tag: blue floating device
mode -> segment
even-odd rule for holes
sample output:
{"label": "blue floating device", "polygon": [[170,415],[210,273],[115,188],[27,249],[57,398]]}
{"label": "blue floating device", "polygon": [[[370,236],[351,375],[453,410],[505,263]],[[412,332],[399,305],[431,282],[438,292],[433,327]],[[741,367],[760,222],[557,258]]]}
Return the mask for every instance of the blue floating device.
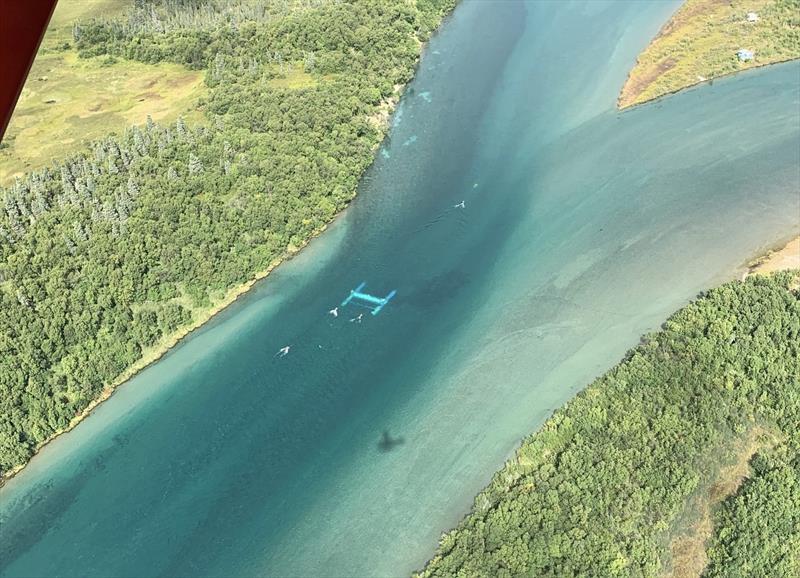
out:
{"label": "blue floating device", "polygon": [[343,307],[352,302],[357,305],[367,308],[371,310],[372,315],[377,315],[382,309],[396,294],[396,290],[392,290],[386,297],[382,298],[361,292],[367,282],[363,282],[350,292],[348,296],[341,304]]}

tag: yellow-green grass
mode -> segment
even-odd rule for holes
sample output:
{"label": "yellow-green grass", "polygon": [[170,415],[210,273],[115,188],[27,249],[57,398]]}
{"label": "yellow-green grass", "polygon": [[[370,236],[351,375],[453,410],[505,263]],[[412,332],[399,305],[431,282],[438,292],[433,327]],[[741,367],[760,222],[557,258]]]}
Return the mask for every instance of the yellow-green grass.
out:
{"label": "yellow-green grass", "polygon": [[50,22],[42,43],[42,49],[51,48],[57,43],[66,41],[71,43],[72,39],[71,32],[73,23],[99,17],[108,17],[117,16],[132,4],[132,0],[59,0]]}
{"label": "yellow-green grass", "polygon": [[[796,0],[686,0],[656,37],[639,57],[622,90],[618,103],[620,108],[642,103],[708,80],[750,68],[793,59],[800,58],[800,3]],[[748,62],[740,62],[737,55],[739,48],[755,52],[755,58]],[[747,22],[748,12],[755,12],[758,16],[758,22]]]}
{"label": "yellow-green grass", "polygon": [[23,89],[0,149],[0,184],[7,184],[16,176],[48,164],[82,148],[88,142],[114,132],[120,132],[130,125],[144,123],[148,114],[155,120],[168,122],[182,115],[190,122],[203,119],[196,103],[205,91],[202,72],[188,70],[182,66],[166,63],[151,65],[119,59],[114,61],[105,57],[80,59],[72,46],[64,48],[65,43],[72,44],[71,28],[75,21],[102,15],[111,17],[130,4],[120,0],[60,0]]}

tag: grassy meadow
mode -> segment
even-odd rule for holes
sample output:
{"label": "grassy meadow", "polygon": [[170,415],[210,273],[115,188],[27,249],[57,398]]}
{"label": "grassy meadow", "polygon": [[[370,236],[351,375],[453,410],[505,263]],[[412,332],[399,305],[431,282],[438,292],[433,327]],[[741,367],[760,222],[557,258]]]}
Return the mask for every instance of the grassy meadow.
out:
{"label": "grassy meadow", "polygon": [[74,22],[100,16],[112,16],[125,10],[130,3],[125,0],[60,0],[54,13],[0,147],[0,185],[10,183],[14,177],[46,165],[79,149],[87,142],[122,130],[127,126],[144,123],[148,114],[155,120],[171,121],[182,113],[189,121],[203,118],[197,108],[198,99],[205,93],[202,71],[191,71],[180,65],[169,63],[153,65],[105,57],[80,59],[73,45],[72,26]]}
{"label": "grassy meadow", "polygon": [[[638,59],[621,92],[618,103],[620,108],[636,105],[705,81],[742,70],[793,59],[800,58],[800,0],[686,0]],[[748,49],[755,53],[754,60],[741,63],[737,56],[738,49]],[[754,11],[758,16],[758,22],[748,22],[746,15]]]}

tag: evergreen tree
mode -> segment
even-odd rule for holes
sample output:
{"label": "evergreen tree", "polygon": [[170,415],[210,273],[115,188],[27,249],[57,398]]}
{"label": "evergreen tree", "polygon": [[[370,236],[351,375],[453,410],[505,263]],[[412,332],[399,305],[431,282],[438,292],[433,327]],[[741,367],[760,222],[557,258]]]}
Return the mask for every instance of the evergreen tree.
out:
{"label": "evergreen tree", "polygon": [[198,175],[203,172],[203,164],[199,157],[192,153],[190,153],[188,163],[188,173],[191,175]]}

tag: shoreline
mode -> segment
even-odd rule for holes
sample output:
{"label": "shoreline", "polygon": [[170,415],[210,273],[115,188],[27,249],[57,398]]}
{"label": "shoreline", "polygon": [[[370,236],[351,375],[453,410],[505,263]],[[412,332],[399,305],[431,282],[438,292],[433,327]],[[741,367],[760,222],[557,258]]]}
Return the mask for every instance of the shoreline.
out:
{"label": "shoreline", "polygon": [[793,269],[800,269],[800,236],[796,236],[787,242],[778,244],[774,248],[768,249],[760,255],[748,261],[742,279],[744,279],[752,275],[765,275],[784,270]]}
{"label": "shoreline", "polygon": [[[636,57],[617,95],[616,110],[623,111],[656,101],[685,90],[750,70],[800,59],[800,51],[780,32],[796,28],[782,3],[786,0],[755,0],[749,4],[740,2],[718,2],[714,0],[680,0],[673,13]],[[752,49],[759,57],[744,60],[734,57],[736,49]],[[755,20],[749,20],[751,13],[755,13]]]}
{"label": "shoreline", "polygon": [[[342,216],[358,195],[358,188],[369,166],[359,177],[355,192],[344,208],[333,216],[331,220],[315,231],[298,247],[290,246],[282,256],[276,259],[265,269],[257,272],[246,281],[229,289],[220,300],[198,314],[197,318],[190,323],[164,338],[101,390],[99,394],[87,406],[71,419],[69,425],[55,432],[44,441],[36,446],[32,455],[25,463],[0,474],[0,488],[24,470],[29,463],[38,456],[42,449],[59,437],[71,431],[104,402],[111,398],[117,389],[166,355],[194,332],[202,328],[253,288],[258,283],[266,278],[273,270],[286,261],[291,259],[325,231],[332,224]],[[451,11],[443,16],[439,24],[426,41],[419,43],[420,49],[411,78],[406,83],[395,85],[393,94],[379,103],[373,113],[366,120],[383,133],[374,148],[373,164],[381,146],[385,141],[391,129],[391,119],[408,86],[416,76],[417,70],[429,41],[446,22],[451,15]]]}
{"label": "shoreline", "polygon": [[621,112],[635,109],[642,106],[650,104],[675,95],[692,88],[707,84],[712,85],[714,81],[727,78],[753,70],[757,70],[771,66],[778,65],[800,60],[800,58],[788,58],[783,60],[754,65],[744,69],[734,71],[697,81],[657,96],[648,99],[643,101],[624,105],[621,104],[622,98],[622,91],[627,83],[636,65],[629,72],[622,90],[618,96],[616,106],[617,111]]}
{"label": "shoreline", "polygon": [[118,388],[161,359],[192,334],[204,326],[250,291],[256,284],[266,278],[279,265],[292,258],[327,229],[329,224],[334,222],[348,208],[347,207],[336,214],[332,220],[317,231],[298,248],[287,251],[285,255],[275,260],[265,269],[257,272],[247,281],[228,290],[221,299],[203,311],[190,323],[164,338],[101,390],[100,394],[89,403],[86,407],[70,420],[69,425],[57,431],[36,447],[33,454],[27,462],[0,475],[0,488],[17,475],[48,445],[62,435],[70,432],[104,402],[111,398]]}
{"label": "shoreline", "polygon": [[[327,230],[328,227],[343,215],[350,204],[334,216],[332,220],[313,233],[300,247],[288,251],[281,257],[275,260],[265,269],[257,272],[245,282],[232,288],[217,302],[204,311],[191,323],[165,338],[115,379],[77,415],[72,419],[67,427],[55,432],[46,440],[37,446],[31,458],[24,464],[8,471],[0,476],[0,488],[17,475],[48,445],[57,438],[71,431],[85,419],[89,417],[101,404],[111,398],[117,389],[166,355],[197,330],[202,328],[252,289],[281,264],[291,259]],[[748,259],[745,263],[741,281],[752,275],[759,274],[767,274],[782,270],[800,268],[800,236],[794,236],[787,242],[781,242]],[[405,84],[396,97],[387,102],[391,115],[405,90]]]}

